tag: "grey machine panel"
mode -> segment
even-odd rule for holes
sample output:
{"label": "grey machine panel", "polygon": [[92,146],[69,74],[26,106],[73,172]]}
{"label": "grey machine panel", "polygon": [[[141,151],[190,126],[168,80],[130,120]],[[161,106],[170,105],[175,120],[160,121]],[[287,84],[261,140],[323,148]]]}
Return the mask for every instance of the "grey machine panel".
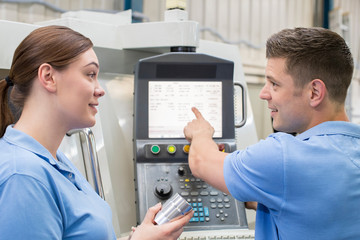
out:
{"label": "grey machine panel", "polygon": [[[159,202],[164,202],[176,192],[182,196],[193,206],[195,213],[189,224],[185,227],[185,231],[222,229],[227,228],[248,228],[245,212],[244,204],[212,187],[205,182],[193,176],[188,164],[188,154],[186,149],[189,144],[184,136],[163,134],[152,136],[149,129],[149,82],[154,81],[168,82],[172,83],[179,82],[183,84],[189,83],[189,87],[197,86],[190,83],[205,82],[209,83],[216,82],[221,82],[220,95],[221,113],[218,117],[222,119],[220,135],[214,138],[222,151],[231,152],[236,149],[234,124],[233,71],[234,66],[233,62],[203,54],[193,53],[169,53],[140,60],[136,66],[135,72],[134,103],[134,139],[136,188],[137,222],[141,222],[149,208]],[[171,106],[179,103],[174,98],[174,103],[169,100]]]}

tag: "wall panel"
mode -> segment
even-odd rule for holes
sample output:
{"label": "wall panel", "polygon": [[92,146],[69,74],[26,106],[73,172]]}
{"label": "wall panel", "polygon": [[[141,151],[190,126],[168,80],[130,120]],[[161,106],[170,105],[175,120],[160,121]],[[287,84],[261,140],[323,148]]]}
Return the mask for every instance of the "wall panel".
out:
{"label": "wall panel", "polygon": [[350,110],[351,121],[360,124],[360,107],[359,103],[360,93],[360,40],[360,29],[359,25],[360,21],[360,1],[356,0],[334,0],[334,8],[339,9],[341,13],[345,14],[349,16],[348,42],[350,46],[354,59],[354,75],[350,90],[350,99],[348,99],[347,106],[349,112]]}
{"label": "wall panel", "polygon": [[52,19],[58,18],[62,12],[58,10],[68,11],[71,10],[91,9],[98,10],[105,10],[114,11],[114,9],[118,10],[119,3],[123,5],[123,0],[46,0],[43,2],[53,5],[54,9],[51,8],[39,3],[16,3],[16,1],[13,3],[0,3],[0,19],[30,23]]}
{"label": "wall panel", "polygon": [[[230,42],[237,42],[244,66],[245,73],[247,81],[256,84],[262,84],[263,80],[264,68],[266,63],[264,46],[267,38],[272,34],[284,28],[301,27],[308,27],[313,25],[314,11],[317,0],[304,0],[300,1],[292,0],[187,0],[187,9],[189,16],[189,20],[194,20],[200,23],[200,27],[211,28],[218,32],[222,37]],[[345,12],[350,12],[350,37],[349,42],[354,56],[356,69],[355,70],[354,78],[356,82],[352,89],[352,102],[357,102],[360,95],[360,66],[359,62],[360,56],[360,28],[357,26],[360,21],[360,1],[356,0],[334,0],[334,7],[339,7]],[[0,3],[0,19],[31,23],[60,17],[61,12],[38,4],[26,4],[4,3]],[[123,0],[46,0],[47,3],[64,10],[94,9],[103,10],[113,10],[123,5]],[[143,6],[144,14],[150,18],[150,21],[162,21],[164,18],[164,13],[166,5],[166,0],[143,0]],[[218,41],[222,41],[208,31],[204,31],[199,35],[203,39]],[[354,107],[354,114],[360,123],[360,109]]]}

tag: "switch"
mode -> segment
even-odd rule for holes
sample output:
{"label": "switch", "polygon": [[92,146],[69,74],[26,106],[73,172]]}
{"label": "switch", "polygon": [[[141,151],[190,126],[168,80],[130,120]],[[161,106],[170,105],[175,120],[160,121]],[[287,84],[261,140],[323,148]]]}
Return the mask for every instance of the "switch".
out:
{"label": "switch", "polygon": [[178,169],[178,172],[179,176],[184,176],[185,172],[185,171],[184,167],[180,166]]}
{"label": "switch", "polygon": [[170,154],[174,154],[176,151],[176,147],[173,145],[168,145],[167,148],[168,153]]}
{"label": "switch", "polygon": [[188,154],[189,153],[190,145],[186,144],[188,145],[184,145],[183,150],[184,153]]}
{"label": "switch", "polygon": [[156,155],[157,154],[159,154],[160,150],[160,146],[158,145],[152,145],[150,149],[151,152]]}
{"label": "switch", "polygon": [[223,144],[218,144],[218,147],[219,151],[224,152],[225,152],[225,145]]}

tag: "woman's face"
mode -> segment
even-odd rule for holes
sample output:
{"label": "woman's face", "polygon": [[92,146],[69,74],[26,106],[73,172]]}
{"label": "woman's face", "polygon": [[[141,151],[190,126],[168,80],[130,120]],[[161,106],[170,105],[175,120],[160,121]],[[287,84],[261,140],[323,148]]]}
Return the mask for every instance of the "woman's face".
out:
{"label": "woman's face", "polygon": [[99,103],[98,99],[105,94],[104,90],[99,84],[97,77],[99,72],[99,63],[96,55],[93,49],[90,49],[81,54],[77,60],[68,66],[66,70],[57,72],[56,77],[58,78],[57,85],[57,106],[59,110],[59,116],[67,129],[90,127],[95,124],[95,116],[97,112],[96,108]]}

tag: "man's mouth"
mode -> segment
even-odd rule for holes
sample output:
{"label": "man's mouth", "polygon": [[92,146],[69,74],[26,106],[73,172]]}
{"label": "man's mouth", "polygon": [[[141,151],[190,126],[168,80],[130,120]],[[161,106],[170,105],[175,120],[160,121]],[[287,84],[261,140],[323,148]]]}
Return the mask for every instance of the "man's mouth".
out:
{"label": "man's mouth", "polygon": [[278,110],[276,108],[268,107],[271,111],[272,112],[278,112]]}

